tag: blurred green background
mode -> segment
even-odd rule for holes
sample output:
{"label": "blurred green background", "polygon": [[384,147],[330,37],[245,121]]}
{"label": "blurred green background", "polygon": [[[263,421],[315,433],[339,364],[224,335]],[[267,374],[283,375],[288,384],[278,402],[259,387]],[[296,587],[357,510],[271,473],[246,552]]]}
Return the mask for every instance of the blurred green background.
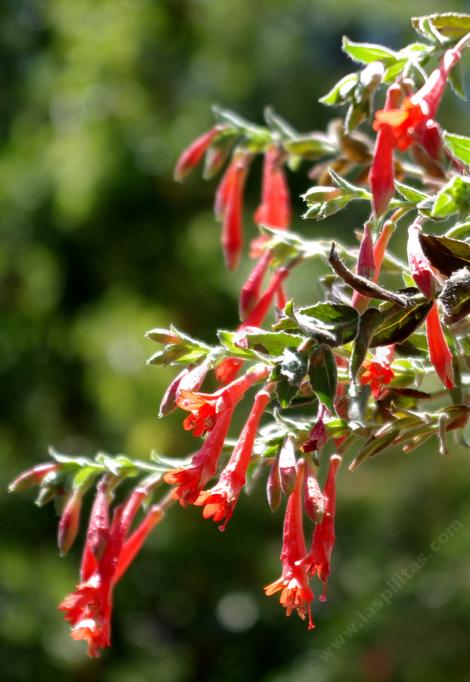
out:
{"label": "blurred green background", "polygon": [[[339,48],[343,33],[355,40],[382,42],[395,49],[414,39],[408,16],[436,11],[470,10],[469,2],[444,0],[373,2],[361,0],[5,0],[0,6],[0,339],[2,492],[18,471],[44,460],[48,445],[69,453],[90,455],[100,449],[145,458],[152,449],[175,455],[187,454],[192,443],[180,427],[180,415],[159,422],[155,416],[161,395],[174,370],[144,366],[154,347],[142,337],[147,328],[174,324],[197,336],[213,341],[215,328],[236,326],[236,293],[249,265],[228,276],[224,269],[211,210],[214,183],[203,183],[197,175],[183,186],[172,182],[172,167],[182,147],[211,124],[210,106],[216,102],[258,122],[265,104],[270,104],[299,130],[322,129],[332,113],[316,103],[328,87],[351,68]],[[298,618],[287,619],[275,598],[265,599],[261,587],[278,577],[282,514],[270,515],[260,490],[242,499],[225,535],[196,510],[172,510],[116,592],[112,650],[97,661],[87,660],[84,645],[72,642],[56,605],[76,584],[80,548],[60,560],[55,547],[56,520],[52,508],[36,509],[29,495],[1,495],[0,596],[0,675],[6,681],[175,682],[224,681],[297,682],[470,680],[470,510],[468,454],[458,449],[446,460],[430,446],[407,456],[396,454],[375,460],[355,474],[340,472],[336,547],[327,605],[314,602],[317,629],[310,634]],[[296,228],[309,236],[335,234],[353,243],[350,214],[319,225],[296,220]],[[468,107],[447,94],[442,119],[450,130],[468,134]],[[318,295],[315,270],[310,267],[297,274],[294,293],[307,301]],[[259,161],[249,183],[246,220],[249,236],[256,234],[249,218],[259,195]],[[309,186],[304,174],[291,178],[294,196]]]}

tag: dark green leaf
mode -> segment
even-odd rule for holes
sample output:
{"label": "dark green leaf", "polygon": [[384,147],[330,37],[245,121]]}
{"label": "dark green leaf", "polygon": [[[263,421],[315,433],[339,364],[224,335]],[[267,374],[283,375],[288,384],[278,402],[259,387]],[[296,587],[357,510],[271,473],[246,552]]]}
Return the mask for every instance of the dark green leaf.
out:
{"label": "dark green leaf", "polygon": [[466,242],[444,236],[429,235],[422,233],[420,235],[420,242],[425,255],[432,265],[444,275],[449,276],[454,272],[462,268],[470,265],[470,245]]}
{"label": "dark green leaf", "polygon": [[381,321],[376,328],[370,342],[370,347],[374,347],[388,345],[405,341],[420,325],[424,320],[432,305],[428,300],[404,307],[393,306],[388,310],[384,319],[384,313],[381,313]]}
{"label": "dark green leaf", "polygon": [[282,331],[272,332],[260,330],[256,332],[247,332],[245,335],[248,347],[258,352],[274,356],[282,355],[285,349],[296,349],[303,340],[304,342],[304,337],[300,335],[290,334]]}
{"label": "dark green leaf", "polygon": [[375,308],[369,308],[360,316],[352,354],[351,353],[349,372],[351,381],[354,385],[357,373],[365,358],[374,332],[383,316],[381,312]]}
{"label": "dark green leaf", "polygon": [[457,64],[452,70],[449,76],[448,81],[453,91],[458,97],[464,101],[467,100],[462,74],[461,64]]}
{"label": "dark green leaf", "polygon": [[467,268],[463,268],[453,273],[450,278],[446,281],[440,294],[439,299],[443,307],[445,315],[445,323],[450,324],[457,322],[467,316],[470,312],[470,270]]}
{"label": "dark green leaf", "polygon": [[320,402],[324,404],[333,415],[335,413],[334,402],[337,384],[337,370],[334,356],[329,346],[322,344],[315,347],[311,353],[309,359],[309,376],[311,385]]}
{"label": "dark green leaf", "polygon": [[298,387],[301,382],[304,378],[307,372],[308,366],[308,358],[305,353],[291,350],[287,348],[283,352],[280,364],[280,374],[285,377],[294,386]]}

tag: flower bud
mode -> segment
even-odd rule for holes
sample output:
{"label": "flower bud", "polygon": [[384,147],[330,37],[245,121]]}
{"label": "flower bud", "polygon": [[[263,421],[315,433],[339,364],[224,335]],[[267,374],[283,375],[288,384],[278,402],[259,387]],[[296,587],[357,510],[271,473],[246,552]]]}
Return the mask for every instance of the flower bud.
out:
{"label": "flower bud", "polygon": [[266,488],[268,502],[272,512],[275,512],[279,507],[281,502],[282,496],[279,468],[279,455],[277,455],[271,467],[267,481],[267,490]]}
{"label": "flower bud", "polygon": [[322,521],[325,511],[325,499],[319,486],[311,460],[309,456],[304,456],[304,479],[303,483],[304,487],[304,509],[309,518],[315,523],[319,523]]}
{"label": "flower bud", "polygon": [[76,488],[69,497],[62,513],[58,528],[58,545],[60,554],[64,556],[72,546],[78,532],[83,492],[81,488]]}
{"label": "flower bud", "polygon": [[8,489],[9,492],[16,492],[23,491],[31,487],[42,483],[46,476],[58,470],[58,464],[54,462],[37,465],[23,472],[18,476],[9,484]]}
{"label": "flower bud", "polygon": [[412,277],[419,288],[427,298],[432,299],[435,293],[435,279],[430,265],[422,249],[420,241],[420,229],[418,225],[414,224],[409,226],[408,235],[408,240],[407,249],[409,265]]}
{"label": "flower bud", "polygon": [[174,177],[176,181],[182,182],[187,175],[198,165],[205,153],[220,130],[220,126],[214,126],[213,128],[196,138],[181,154],[177,162],[174,173]]}
{"label": "flower bud", "polygon": [[295,454],[295,444],[292,436],[288,434],[281,448],[279,455],[279,472],[282,491],[287,495],[291,494],[295,487],[297,476],[297,464]]}

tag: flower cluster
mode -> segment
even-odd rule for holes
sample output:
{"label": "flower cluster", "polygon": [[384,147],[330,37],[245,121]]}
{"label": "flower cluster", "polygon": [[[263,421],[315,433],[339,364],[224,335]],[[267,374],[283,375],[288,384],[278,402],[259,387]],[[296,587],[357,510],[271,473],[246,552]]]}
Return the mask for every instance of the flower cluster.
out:
{"label": "flower cluster", "polygon": [[[464,429],[470,415],[467,367],[470,302],[470,181],[470,138],[443,132],[435,119],[446,87],[470,38],[454,21],[447,27],[445,14],[417,22],[424,40],[395,53],[383,47],[344,41],[343,50],[366,67],[342,79],[321,101],[330,106],[348,105],[346,116],[323,131],[300,135],[273,111],[266,111],[266,127],[255,125],[218,108],[216,124],[190,144],[177,161],[174,177],[181,182],[201,163],[207,178],[223,174],[215,192],[214,215],[221,224],[221,243],[226,266],[233,271],[240,261],[244,242],[244,189],[256,154],[263,158],[261,197],[252,218],[260,233],[251,241],[250,254],[256,261],[239,294],[240,320],[234,331],[220,330],[215,345],[204,343],[175,328],[150,330],[148,337],[162,346],[148,362],[180,368],[161,400],[159,417],[180,409],[183,428],[197,441],[191,456],[176,462],[159,456],[144,462],[99,454],[93,460],[51,453],[54,461],[33,467],[13,480],[11,491],[39,486],[38,505],[55,500],[61,510],[58,532],[59,551],[66,554],[78,536],[83,496],[95,487],[77,587],[59,606],[71,628],[72,638],[86,640],[90,657],[110,645],[113,590],[170,504],[201,508],[203,518],[213,520],[224,532],[249,481],[259,481],[265,471],[267,501],[274,514],[285,502],[280,577],[263,589],[268,596],[276,593],[288,616],[294,611],[313,628],[311,579],[317,577],[323,586],[319,601],[325,601],[335,537],[336,477],[341,461],[352,453],[349,470],[394,445],[408,453],[434,436],[444,454],[449,433]],[[322,220],[344,209],[354,200],[365,202],[365,220],[355,248],[300,237],[291,231],[291,204],[285,169],[300,169],[305,162],[313,163],[307,176],[317,182],[303,196],[307,206],[306,219]],[[319,258],[328,270],[318,281],[323,293],[318,301],[301,306],[286,297],[286,282],[297,265]],[[407,263],[388,249],[393,235],[407,228]],[[236,409],[249,400],[248,415],[236,439],[229,436]],[[445,235],[432,230],[435,221],[454,218],[455,222]],[[384,92],[384,106],[368,119],[381,86]],[[121,495],[121,484],[139,475],[138,485]],[[305,523],[312,529],[310,547],[305,543]],[[436,67],[427,75],[425,68],[432,59]]]}

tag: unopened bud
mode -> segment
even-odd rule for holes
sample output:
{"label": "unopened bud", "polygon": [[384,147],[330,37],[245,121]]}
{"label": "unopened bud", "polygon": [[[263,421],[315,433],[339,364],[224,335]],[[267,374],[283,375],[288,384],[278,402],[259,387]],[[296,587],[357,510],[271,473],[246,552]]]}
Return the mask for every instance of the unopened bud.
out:
{"label": "unopened bud", "polygon": [[375,269],[374,254],[372,234],[373,224],[369,221],[364,224],[364,229],[360,246],[356,270],[357,274],[370,279],[373,277]]}
{"label": "unopened bud", "polygon": [[320,523],[323,518],[325,510],[325,499],[318,483],[310,457],[304,457],[304,499],[304,509],[309,518],[315,523]]}
{"label": "unopened bud", "polygon": [[271,511],[274,512],[279,508],[281,502],[282,496],[279,468],[279,454],[275,459],[271,467],[267,481],[267,498]]}
{"label": "unopened bud", "polygon": [[16,492],[23,491],[35,485],[41,484],[47,476],[53,472],[57,471],[58,467],[58,463],[46,463],[44,464],[37,465],[23,472],[10,483],[8,489],[9,492]]}
{"label": "unopened bud", "polygon": [[75,489],[69,497],[62,513],[58,528],[58,545],[61,556],[64,556],[72,546],[78,532],[82,498],[82,489]]}
{"label": "unopened bud", "polygon": [[288,435],[285,440],[279,455],[279,471],[281,487],[284,493],[287,495],[291,494],[294,490],[297,476],[297,466],[295,454],[295,446],[293,436]]}

